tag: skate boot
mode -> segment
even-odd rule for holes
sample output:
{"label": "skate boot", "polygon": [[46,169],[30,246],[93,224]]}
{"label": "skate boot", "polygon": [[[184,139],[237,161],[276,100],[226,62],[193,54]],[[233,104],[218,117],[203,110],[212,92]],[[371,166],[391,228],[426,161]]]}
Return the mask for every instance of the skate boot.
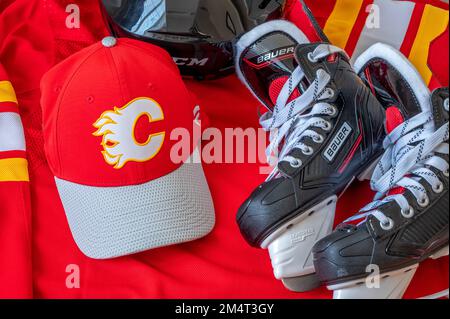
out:
{"label": "skate boot", "polygon": [[420,262],[427,258],[438,258],[448,254],[449,232],[449,149],[448,138],[449,134],[448,115],[449,96],[448,88],[436,90],[432,95],[416,70],[400,52],[386,45],[377,44],[364,53],[357,61],[355,67],[386,107],[386,126],[389,133],[384,142],[385,153],[376,167],[371,182],[372,189],[377,192],[374,201],[362,209],[359,214],[347,220],[331,234],[318,242],[313,249],[315,266],[319,277],[333,291],[335,299],[360,298],[401,298],[408,286]]}
{"label": "skate boot", "polygon": [[237,222],[244,238],[252,246],[268,249],[276,278],[281,279],[287,288],[294,291],[305,291],[315,288],[320,284],[314,270],[311,250],[315,242],[332,231],[337,199],[355,178],[366,175],[371,166],[382,154],[382,142],[385,136],[384,123],[384,109],[350,65],[348,56],[342,50],[327,43],[309,43],[305,35],[294,25],[285,21],[272,21],[255,28],[241,38],[237,45],[237,72],[242,81],[268,110],[260,119],[261,126],[270,133],[270,144],[267,150],[268,161],[276,167],[264,183],[258,187],[242,205],[237,214]]}

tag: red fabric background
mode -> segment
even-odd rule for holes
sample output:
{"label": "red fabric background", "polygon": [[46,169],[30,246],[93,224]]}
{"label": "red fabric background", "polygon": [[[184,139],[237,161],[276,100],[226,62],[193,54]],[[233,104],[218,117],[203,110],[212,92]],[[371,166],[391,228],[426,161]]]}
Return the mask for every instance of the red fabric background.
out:
{"label": "red fabric background", "polygon": [[[242,238],[235,223],[235,214],[238,207],[256,185],[265,178],[258,173],[259,164],[216,164],[204,165],[216,209],[217,223],[213,232],[202,240],[107,261],[98,261],[87,258],[78,250],[73,240],[50,172],[44,158],[41,120],[39,82],[42,76],[52,65],[106,34],[99,14],[97,1],[79,0],[82,25],[80,29],[64,28],[65,6],[74,1],[54,0],[5,0],[0,6],[0,59],[7,70],[16,89],[26,133],[30,165],[32,212],[31,217],[26,214],[9,216],[9,220],[0,219],[0,250],[12,269],[21,269],[9,272],[8,280],[0,284],[0,296],[47,298],[330,298],[332,294],[323,288],[307,293],[297,294],[287,291],[280,282],[274,279],[267,252],[249,247]],[[258,127],[256,110],[259,105],[233,75],[224,79],[202,83],[187,81],[188,86],[198,97],[211,125],[223,130],[227,127]],[[448,257],[437,261],[426,261],[419,269],[405,297],[414,298],[448,288]],[[372,195],[366,183],[355,183],[339,203],[336,222],[340,222],[370,200]],[[66,266],[75,263],[80,269],[81,280],[79,289],[66,288]],[[8,228],[21,223],[32,224],[31,239],[19,234],[20,240],[13,236],[3,236]],[[322,24],[332,9],[325,1],[309,1]],[[289,17],[297,23],[303,22],[295,12]],[[4,262],[0,258],[0,270],[4,270]],[[31,252],[26,245],[31,242]]]}

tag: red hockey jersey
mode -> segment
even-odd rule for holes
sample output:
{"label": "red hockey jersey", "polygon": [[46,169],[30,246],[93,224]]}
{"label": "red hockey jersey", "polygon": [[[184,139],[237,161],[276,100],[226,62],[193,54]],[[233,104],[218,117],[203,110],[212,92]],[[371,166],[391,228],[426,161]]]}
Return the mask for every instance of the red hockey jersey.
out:
{"label": "red hockey jersey", "polygon": [[[281,283],[273,278],[271,265],[266,251],[249,247],[240,235],[234,218],[237,208],[247,196],[264,178],[259,172],[260,164],[210,164],[203,166],[213,196],[217,219],[216,227],[210,235],[194,242],[162,248],[112,260],[101,261],[89,259],[80,252],[73,241],[57,191],[43,152],[39,82],[43,74],[55,64],[80,49],[100,39],[107,34],[100,12],[98,2],[90,0],[3,0],[0,4],[0,59],[7,70],[16,91],[28,149],[31,199],[31,208],[27,206],[27,181],[25,156],[21,148],[3,154],[0,141],[0,297],[75,298],[330,298],[332,293],[323,288],[306,293],[293,293],[286,290]],[[308,0],[308,4],[331,41],[355,56],[375,42],[382,41],[400,49],[415,64],[430,87],[448,85],[448,42],[439,40],[448,36],[448,4],[439,0],[404,1],[390,0]],[[259,105],[234,75],[220,80],[201,82],[187,81],[187,85],[197,97],[209,120],[209,125],[224,131],[226,127],[258,127],[257,109]],[[425,261],[420,267],[405,297],[414,298],[434,293],[448,288],[448,257],[433,261]],[[367,183],[355,183],[339,202],[336,223],[340,222],[372,199],[372,194]],[[0,85],[0,125],[2,117],[2,99],[6,100],[6,112],[18,114],[9,82]],[[286,17],[304,29],[309,27],[298,1],[292,0]],[[78,5],[81,21],[80,28],[67,28],[65,22],[68,16],[66,10],[73,2]],[[11,163],[20,163],[13,170],[20,170],[14,174],[9,171]],[[0,81],[5,77],[0,72]]]}

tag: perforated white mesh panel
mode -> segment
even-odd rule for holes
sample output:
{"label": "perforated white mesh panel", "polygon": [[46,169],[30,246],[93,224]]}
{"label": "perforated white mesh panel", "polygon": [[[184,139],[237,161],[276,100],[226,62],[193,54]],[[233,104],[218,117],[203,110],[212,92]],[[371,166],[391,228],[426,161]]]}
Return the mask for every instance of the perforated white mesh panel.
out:
{"label": "perforated white mesh panel", "polygon": [[163,177],[145,184],[125,187],[93,187],[80,185],[55,178],[73,236],[78,246],[83,253],[92,258],[101,259],[111,258],[135,253],[154,248],[193,240],[203,237],[211,231],[215,223],[214,209],[210,193],[201,164],[186,163],[175,171]]}

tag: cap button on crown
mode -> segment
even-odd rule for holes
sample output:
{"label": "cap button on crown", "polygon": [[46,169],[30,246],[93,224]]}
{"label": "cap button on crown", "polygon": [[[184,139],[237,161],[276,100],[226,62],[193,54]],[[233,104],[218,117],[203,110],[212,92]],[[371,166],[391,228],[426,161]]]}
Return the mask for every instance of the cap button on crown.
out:
{"label": "cap button on crown", "polygon": [[102,39],[102,44],[103,46],[108,48],[113,47],[117,44],[117,39],[115,37],[109,36]]}

